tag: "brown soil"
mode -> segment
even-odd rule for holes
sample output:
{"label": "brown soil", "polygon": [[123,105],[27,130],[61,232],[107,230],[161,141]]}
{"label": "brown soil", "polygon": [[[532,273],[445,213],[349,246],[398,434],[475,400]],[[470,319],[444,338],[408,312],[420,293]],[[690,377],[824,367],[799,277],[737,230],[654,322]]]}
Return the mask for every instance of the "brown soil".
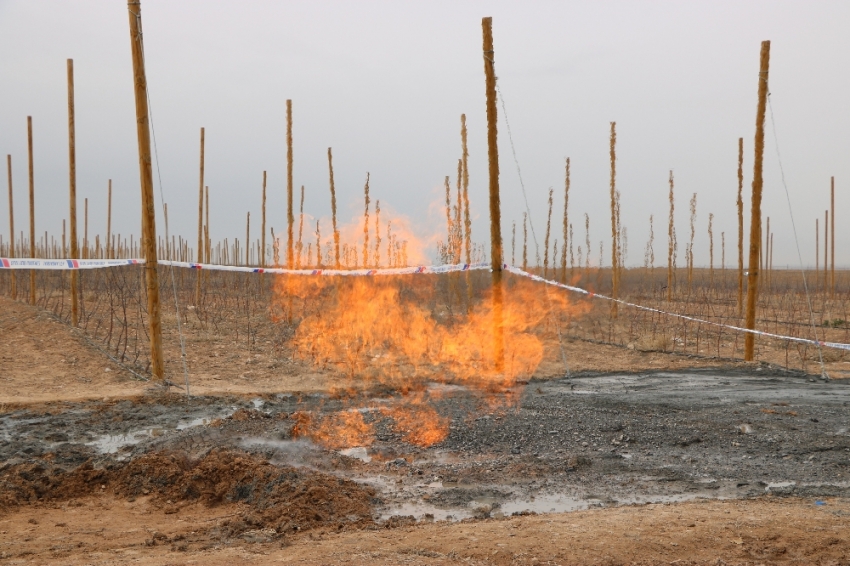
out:
{"label": "brown soil", "polygon": [[94,468],[90,462],[67,472],[48,461],[16,465],[0,471],[0,511],[14,508],[23,504],[74,499],[98,493],[125,497],[130,500],[149,495],[152,503],[173,511],[188,503],[200,503],[209,506],[241,502],[248,504],[251,508],[228,523],[229,533],[239,533],[252,529],[272,529],[281,534],[298,532],[320,527],[338,530],[373,525],[371,502],[375,495],[374,490],[344,479],[316,472],[275,466],[261,459],[242,453],[214,451],[194,461],[179,453],[154,453],[144,455],[124,464],[113,464],[105,468]]}
{"label": "brown soil", "polygon": [[715,501],[598,509],[572,513],[471,521],[458,524],[435,523],[396,528],[335,533],[319,529],[291,537],[272,539],[270,530],[259,528],[243,532],[239,537],[221,538],[231,518],[245,513],[245,504],[225,504],[215,507],[192,503],[175,509],[160,506],[147,497],[128,500],[104,493],[65,503],[41,503],[19,509],[0,518],[0,556],[7,564],[206,564],[213,565],[289,563],[306,565],[349,564],[504,565],[508,564],[611,565],[769,565],[773,564],[850,565],[850,538],[847,534],[850,501],[827,500],[819,507],[813,501],[769,498],[745,501]]}
{"label": "brown soil", "polygon": [[[40,309],[0,296],[0,366],[0,408],[60,401],[109,398],[134,398],[151,392],[152,384],[135,378],[131,373],[112,361],[79,334]],[[255,357],[232,351],[215,350],[208,345],[190,342],[187,347],[191,393],[199,395],[234,394],[250,395],[284,391],[326,391],[344,384],[342,377],[331,372],[304,368],[299,371],[282,372],[278,369],[258,370]],[[743,367],[751,364],[723,361],[711,358],[651,352],[570,339],[563,344],[571,372],[648,371],[724,366]],[[561,377],[565,370],[557,341],[550,341],[546,346],[547,355],[534,374],[538,378]],[[246,375],[246,363],[254,369]]]}

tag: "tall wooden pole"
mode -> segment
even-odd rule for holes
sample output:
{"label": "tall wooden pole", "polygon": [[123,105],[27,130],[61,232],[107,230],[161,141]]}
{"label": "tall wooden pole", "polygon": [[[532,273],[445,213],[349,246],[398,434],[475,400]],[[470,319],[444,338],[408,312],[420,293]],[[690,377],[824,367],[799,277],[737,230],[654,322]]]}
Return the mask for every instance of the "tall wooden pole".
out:
{"label": "tall wooden pole", "polygon": [[89,259],[89,252],[88,229],[88,198],[84,198],[84,227],[83,250],[83,259]]}
{"label": "tall wooden pole", "polygon": [[[30,257],[35,259],[35,253],[36,249],[35,242],[35,223],[34,200],[34,175],[33,152],[32,119],[30,115],[27,117],[28,139],[29,193],[30,229]],[[36,277],[35,270],[30,270],[30,295],[29,293],[30,304],[36,304]]]}
{"label": "tall wooden pole", "polygon": [[[752,186],[752,201],[749,262],[746,319],[746,329],[755,330],[756,309],[758,293],[760,247],[761,241],[761,206],[763,177],[764,128],[768,82],[770,41],[763,41],[761,45],[756,125],[754,167],[754,174]],[[755,335],[748,332],[745,337],[745,348],[744,359],[752,362],[754,355]]]}
{"label": "tall wooden pole", "polygon": [[[14,219],[13,196],[12,167],[12,162],[11,155],[7,155],[7,167],[8,189],[9,211],[10,233],[10,239],[9,258],[15,258],[15,238]],[[16,280],[15,271],[10,269],[11,285],[10,291],[12,299],[16,299],[17,297]]]}
{"label": "tall wooden pole", "polygon": [[831,202],[830,206],[831,210],[830,219],[830,287],[831,296],[834,297],[835,291],[835,202],[834,177],[831,177]]}
{"label": "tall wooden pole", "polygon": [[618,314],[618,303],[615,301],[618,297],[619,279],[619,265],[618,232],[616,206],[617,206],[616,189],[616,122],[610,122],[610,129],[609,153],[610,167],[610,188],[611,210],[612,236],[612,298],[615,299],[611,304],[611,314],[612,318],[617,318]]}
{"label": "tall wooden pole", "polygon": [[494,46],[491,17],[486,17],[482,19],[483,41],[483,52],[485,76],[486,110],[488,129],[487,135],[489,170],[489,192],[491,251],[491,269],[493,292],[494,356],[495,370],[501,373],[504,369],[505,347],[504,343],[503,312],[502,266],[503,262],[499,183],[499,169],[497,135],[497,106]]}
{"label": "tall wooden pole", "polygon": [[334,245],[335,269],[340,269],[340,235],[337,226],[336,211],[337,213],[336,202],[336,196],[333,172],[332,155],[332,149],[328,147],[329,179],[331,196],[332,222]]}
{"label": "tall wooden pole", "polygon": [[261,245],[260,262],[260,267],[265,268],[266,266],[265,258],[266,242],[266,196],[267,176],[267,172],[263,170],[262,199]]}
{"label": "tall wooden pole", "polygon": [[818,289],[820,284],[819,257],[819,233],[820,235],[819,226],[819,220],[820,219],[816,218],[816,235],[815,272],[815,293]]}
{"label": "tall wooden pole", "polygon": [[107,259],[113,259],[113,255],[114,251],[111,247],[111,226],[112,182],[110,178],[108,181],[108,200],[107,223],[106,255]]}
{"label": "tall wooden pole", "polygon": [[[201,126],[200,133],[200,152],[199,175],[199,201],[198,232],[196,261],[199,263],[204,263],[204,238],[203,234],[204,216],[204,194],[205,138],[205,128]],[[197,271],[195,302],[196,306],[200,304],[202,274],[200,270]]]}
{"label": "tall wooden pole", "polygon": [[162,349],[159,290],[157,266],[155,212],[153,190],[149,119],[140,5],[140,1],[129,1],[128,8],[134,76],[134,83],[142,206],[143,229],[144,235],[143,244],[146,260],[145,267],[151,359],[151,371],[153,379],[163,381],[165,377]]}
{"label": "tall wooden pole", "polygon": [[[294,223],[293,200],[293,146],[292,123],[292,101],[288,99],[286,102],[286,114],[287,130],[286,134],[287,150],[287,255],[287,268],[292,269],[294,264]],[[330,158],[330,148],[329,150],[329,160]],[[264,229],[263,234],[266,234]]]}
{"label": "tall wooden pole", "polygon": [[825,223],[824,224],[824,280],[823,287],[824,297],[827,294],[830,286],[829,279],[829,268],[828,264],[830,243],[829,242],[829,230],[830,224],[829,211],[825,209],[824,214]]}
{"label": "tall wooden pole", "polygon": [[[75,109],[73,59],[67,59],[68,107],[69,165],[69,190],[70,232],[69,236],[70,242],[70,257],[75,260],[80,258],[79,252],[77,230],[76,193],[76,159],[75,136]],[[71,316],[71,324],[76,327],[79,321],[79,272],[73,269],[70,274]]]}
{"label": "tall wooden pole", "polygon": [[744,304],[743,294],[744,288],[744,255],[743,251],[744,233],[744,219],[743,212],[744,208],[742,192],[743,190],[743,138],[739,138],[738,143],[738,195],[737,200],[738,226],[738,317],[742,317]]}
{"label": "tall wooden pole", "polygon": [[208,186],[205,186],[204,194],[205,204],[204,208],[205,210],[205,219],[204,223],[205,235],[205,257],[207,264],[212,262],[211,244],[209,226],[210,226],[209,219],[209,190]]}

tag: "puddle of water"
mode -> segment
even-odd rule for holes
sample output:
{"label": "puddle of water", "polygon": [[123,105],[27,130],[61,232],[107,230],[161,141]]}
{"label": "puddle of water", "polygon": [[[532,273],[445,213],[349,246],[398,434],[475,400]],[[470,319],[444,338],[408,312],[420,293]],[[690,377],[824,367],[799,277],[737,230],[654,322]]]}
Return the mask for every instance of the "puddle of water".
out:
{"label": "puddle of water", "polygon": [[404,516],[412,516],[418,520],[431,517],[426,517],[426,515],[431,515],[434,520],[461,520],[469,518],[472,516],[469,510],[459,509],[442,509],[435,506],[423,503],[406,503],[389,507],[382,512],[380,516],[380,520],[386,520],[395,515]]}
{"label": "puddle of water", "polygon": [[782,481],[778,482],[768,482],[765,488],[765,491],[770,491],[771,489],[775,489],[789,487],[796,485],[797,481]]}
{"label": "puddle of water", "polygon": [[598,504],[602,502],[597,499],[581,499],[568,496],[561,494],[540,495],[532,498],[512,500],[502,503],[500,509],[501,514],[509,516],[515,513],[531,512],[538,513],[559,513],[575,511],[586,509],[592,504]]}
{"label": "puddle of water", "polygon": [[357,459],[366,463],[371,462],[372,458],[370,457],[366,448],[364,447],[353,447],[338,451],[338,453],[342,455],[350,458]]}
{"label": "puddle of water", "polygon": [[124,447],[137,444],[147,439],[154,438],[161,436],[167,432],[164,428],[151,428],[120,434],[108,434],[100,436],[84,444],[94,447],[100,454],[114,454]]}
{"label": "puddle of water", "polygon": [[265,402],[262,398],[256,398],[251,400],[252,406],[253,404],[254,409],[258,410],[264,406]]}
{"label": "puddle of water", "polygon": [[294,440],[276,440],[260,437],[255,438],[248,438],[239,443],[243,447],[261,446],[273,449],[278,457],[272,460],[272,463],[281,464],[297,467],[307,466],[312,467],[316,455],[322,453],[322,449],[310,442],[304,439]]}

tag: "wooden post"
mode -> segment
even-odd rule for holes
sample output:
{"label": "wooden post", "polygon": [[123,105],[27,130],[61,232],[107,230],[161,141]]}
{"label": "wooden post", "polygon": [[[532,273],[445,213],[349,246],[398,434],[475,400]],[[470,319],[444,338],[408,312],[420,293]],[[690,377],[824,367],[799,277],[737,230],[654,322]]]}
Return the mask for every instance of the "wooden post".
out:
{"label": "wooden post", "polygon": [[744,221],[743,212],[744,208],[742,195],[743,187],[743,138],[739,138],[738,143],[738,193],[737,202],[738,224],[738,316],[742,318],[744,302],[743,296],[744,286],[744,255],[743,251],[744,233]]}
{"label": "wooden post", "polygon": [[820,278],[819,263],[819,233],[820,235],[819,226],[819,220],[820,219],[816,218],[816,236],[815,271],[815,292],[817,292],[819,285]]}
{"label": "wooden post", "polygon": [[[201,126],[200,133],[199,197],[198,237],[198,245],[196,257],[198,263],[204,263],[204,243],[203,234],[204,212],[204,162],[205,152],[205,128]],[[200,269],[197,272],[195,302],[196,306],[200,304],[202,274]]]}
{"label": "wooden post", "polygon": [[[293,200],[293,146],[292,123],[292,101],[287,98],[286,105],[286,111],[287,131],[286,135],[287,147],[287,243],[287,268],[292,269],[294,264],[294,223]],[[265,235],[265,228],[262,233]],[[330,158],[330,148],[329,150],[329,160]],[[333,181],[331,177],[331,185]]]}
{"label": "wooden post", "polygon": [[250,265],[249,259],[250,245],[250,212],[247,213],[246,226],[245,263],[246,267]]}
{"label": "wooden post", "polygon": [[88,229],[88,198],[84,198],[84,227],[83,250],[83,259],[89,259],[89,252]]}
{"label": "wooden post", "polygon": [[[75,139],[75,99],[73,65],[73,60],[68,58],[67,63],[68,104],[69,158],[69,190],[70,230],[69,237],[70,249],[70,259],[80,259],[79,251],[77,229],[76,194],[76,162]],[[72,326],[77,327],[79,320],[79,272],[71,269],[70,278],[71,310],[71,320]]]}
{"label": "wooden post", "polygon": [[669,171],[669,202],[670,208],[668,230],[668,262],[667,285],[667,301],[672,302],[673,285],[674,235],[674,181],[673,170]]}
{"label": "wooden post", "polygon": [[153,190],[148,103],[143,47],[140,0],[128,2],[128,9],[134,77],[134,87],[137,127],[144,240],[143,244],[146,258],[145,269],[147,293],[149,331],[151,354],[151,372],[154,380],[164,381],[165,377],[162,349],[159,290],[157,266],[155,212]]}
{"label": "wooden post", "polygon": [[823,214],[823,296],[826,297],[826,294],[829,289],[829,211],[824,209]]}
{"label": "wooden post", "polygon": [[[14,220],[13,197],[12,166],[12,162],[11,155],[7,155],[7,167],[8,189],[9,211],[10,233],[10,237],[9,258],[15,258],[15,237]],[[10,279],[11,277],[10,290],[12,299],[17,299],[16,279],[15,270],[10,270]]]}
{"label": "wooden post", "polygon": [[113,259],[114,251],[111,246],[111,214],[112,192],[112,182],[110,178],[108,181],[108,202],[107,225],[106,250],[106,259]]}
{"label": "wooden post", "polygon": [[267,176],[267,172],[263,170],[262,200],[262,220],[261,233],[260,260],[260,267],[265,268],[266,266],[265,258],[266,242],[266,196]]}
{"label": "wooden post", "polygon": [[831,202],[830,206],[831,210],[830,225],[830,248],[831,252],[830,263],[830,289],[831,295],[834,299],[835,289],[835,202],[834,179],[834,175],[831,179]]}
{"label": "wooden post", "polygon": [[209,190],[208,186],[205,186],[204,196],[205,200],[205,219],[204,223],[205,237],[206,245],[205,243],[206,262],[210,264],[212,260],[211,249],[211,244],[209,228],[210,225],[209,220]]}
{"label": "wooden post", "polygon": [[491,249],[491,271],[493,291],[494,357],[496,371],[501,373],[504,369],[505,348],[504,341],[503,317],[502,260],[503,256],[502,249],[498,154],[497,133],[497,109],[494,46],[491,17],[486,17],[482,19],[483,41],[483,52],[485,76],[486,112],[488,128],[489,194]]}
{"label": "wooden post", "polygon": [[[761,239],[761,206],[763,179],[764,127],[768,82],[770,41],[763,41],[761,45],[755,142],[754,175],[752,186],[752,204],[747,299],[746,322],[746,329],[755,330],[756,309],[758,293],[759,263]],[[755,334],[747,333],[745,337],[745,346],[744,359],[751,362],[754,357]]]}
{"label": "wooden post", "polygon": [[615,299],[611,304],[611,316],[616,319],[618,315],[618,304],[616,300],[618,297],[619,277],[618,264],[619,255],[618,242],[618,231],[616,209],[617,204],[616,193],[616,122],[610,122],[610,129],[609,153],[610,167],[610,188],[611,210],[612,234],[612,298]]}
{"label": "wooden post", "polygon": [[336,209],[336,198],[332,160],[332,149],[328,147],[329,178],[331,197],[332,219],[333,236],[334,244],[335,269],[340,269],[340,262],[339,233],[337,228]]}
{"label": "wooden post", "polygon": [[[34,177],[33,152],[32,118],[27,116],[28,138],[29,192],[30,232],[30,257],[35,259],[35,223],[34,200]],[[36,275],[35,270],[30,270],[30,304],[34,305],[36,302]]]}

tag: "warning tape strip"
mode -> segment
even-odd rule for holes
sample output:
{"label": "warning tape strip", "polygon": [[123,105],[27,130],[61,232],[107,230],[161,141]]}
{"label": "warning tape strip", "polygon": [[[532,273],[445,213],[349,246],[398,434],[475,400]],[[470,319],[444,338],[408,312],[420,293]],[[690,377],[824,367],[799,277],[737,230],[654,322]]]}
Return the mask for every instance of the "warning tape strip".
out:
{"label": "warning tape strip", "polygon": [[850,350],[850,344],[820,341],[809,339],[781,335],[729,325],[640,305],[605,295],[592,292],[582,288],[564,284],[529,273],[519,268],[505,264],[502,269],[513,274],[528,278],[535,281],[584,295],[590,298],[598,298],[614,302],[624,306],[674,317],[685,320],[765,337],[791,341],[799,343],[846,350]]}
{"label": "warning tape strip", "polygon": [[[302,269],[266,268],[243,266],[233,266],[163,260],[159,260],[158,265],[215,271],[317,276],[363,276],[386,275],[433,274],[489,269],[490,263],[457,264],[434,266],[415,266],[398,268],[355,269],[351,270],[338,269]],[[67,270],[92,269],[131,265],[145,265],[145,259],[106,260],[42,259],[16,258],[0,258],[0,269],[45,270]]]}
{"label": "warning tape strip", "polygon": [[144,260],[135,259],[113,260],[88,260],[66,259],[42,259],[20,258],[0,258],[0,269],[54,270],[66,270],[93,269],[109,267],[144,264]]}
{"label": "warning tape strip", "polygon": [[[316,276],[365,276],[386,275],[437,274],[490,269],[490,263],[457,264],[434,266],[418,266],[399,268],[357,269],[351,270],[263,268],[243,266],[233,266],[160,260],[158,265],[217,271]],[[850,344],[820,341],[798,337],[787,336],[735,326],[684,315],[633,303],[551,280],[527,272],[519,268],[505,264],[502,268],[507,272],[545,284],[587,296],[615,302],[624,306],[730,330],[799,343],[846,350],[850,350]],[[80,270],[145,264],[145,259],[100,260],[52,259],[11,258],[0,258],[0,269],[45,270]]]}

